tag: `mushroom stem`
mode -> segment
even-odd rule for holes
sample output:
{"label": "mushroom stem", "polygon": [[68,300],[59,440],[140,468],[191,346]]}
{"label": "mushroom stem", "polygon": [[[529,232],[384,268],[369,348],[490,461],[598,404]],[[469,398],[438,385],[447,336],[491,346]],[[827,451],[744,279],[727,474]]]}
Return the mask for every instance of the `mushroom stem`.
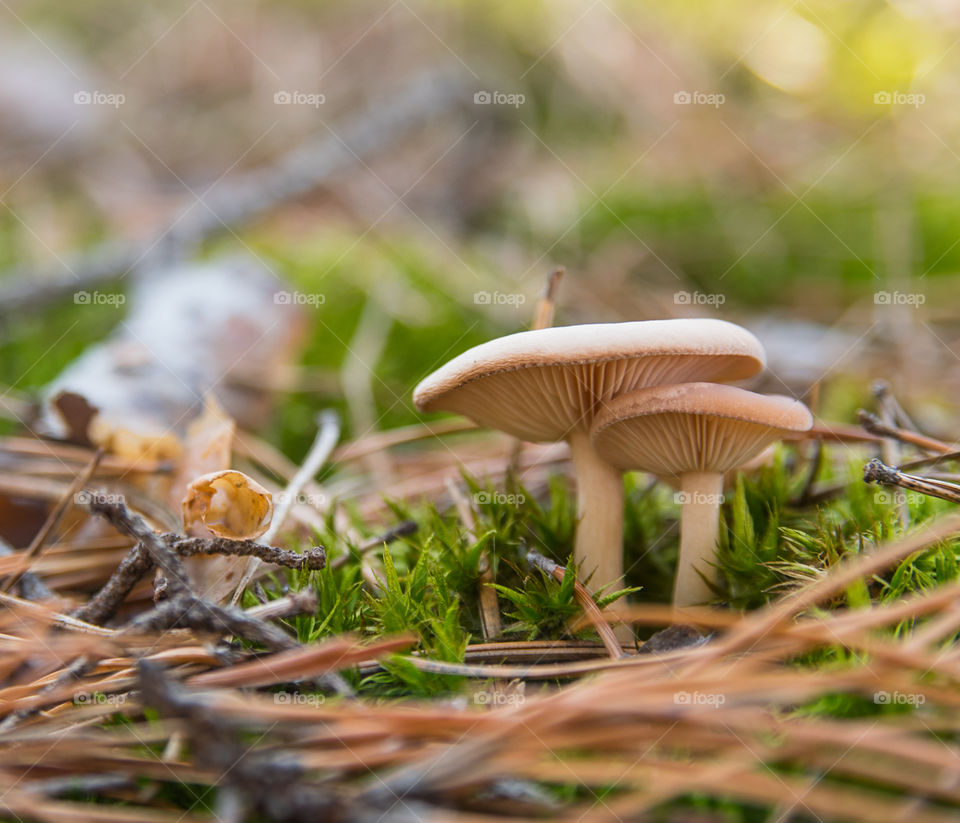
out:
{"label": "mushroom stem", "polygon": [[622,473],[597,455],[586,430],[575,429],[568,438],[577,480],[579,521],[576,534],[574,558],[588,591],[592,594],[607,586],[607,593],[623,588],[623,540],[624,494]]}
{"label": "mushroom stem", "polygon": [[674,589],[674,605],[679,607],[701,604],[711,599],[713,593],[706,581],[714,579],[715,569],[710,565],[714,562],[719,523],[719,512],[723,488],[723,474],[715,472],[692,472],[681,475],[681,498],[682,503],[680,547]]}

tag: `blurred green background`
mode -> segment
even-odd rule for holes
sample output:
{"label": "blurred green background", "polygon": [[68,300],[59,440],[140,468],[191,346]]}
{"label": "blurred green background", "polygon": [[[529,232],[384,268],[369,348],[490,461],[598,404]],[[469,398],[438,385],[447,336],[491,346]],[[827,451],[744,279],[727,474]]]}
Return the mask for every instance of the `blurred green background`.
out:
{"label": "blurred green background", "polygon": [[[108,242],[146,247],[187,207],[186,224],[203,213],[203,197],[246,171],[262,168],[318,136],[343,143],[341,123],[396,96],[418,72],[434,72],[457,86],[453,102],[368,155],[360,152],[322,184],[243,224],[211,234],[192,255],[252,254],[297,289],[324,294],[324,304],[308,308],[312,329],[302,364],[316,378],[347,366],[366,307],[381,318],[382,339],[365,355],[377,429],[415,421],[409,391],[422,376],[469,345],[528,326],[546,273],[565,265],[557,323],[712,314],[743,322],[769,344],[774,387],[806,397],[812,384],[845,373],[861,380],[876,374],[947,397],[957,389],[956,275],[960,269],[960,122],[954,114],[960,64],[960,8],[943,0],[832,2],[423,2],[171,2],[158,7],[98,1],[75,5],[11,0],[0,12],[0,264],[0,284],[67,274]],[[5,398],[26,402],[84,349],[122,322],[124,307],[78,305],[68,297],[1,314],[0,379]],[[314,434],[313,413],[323,406],[345,407],[340,386],[291,392],[266,435],[298,459]],[[276,104],[280,91],[323,96],[323,104]],[[859,390],[834,405],[838,413],[855,407]],[[102,287],[122,291],[146,270]],[[18,429],[17,413],[7,409],[6,431]]]}

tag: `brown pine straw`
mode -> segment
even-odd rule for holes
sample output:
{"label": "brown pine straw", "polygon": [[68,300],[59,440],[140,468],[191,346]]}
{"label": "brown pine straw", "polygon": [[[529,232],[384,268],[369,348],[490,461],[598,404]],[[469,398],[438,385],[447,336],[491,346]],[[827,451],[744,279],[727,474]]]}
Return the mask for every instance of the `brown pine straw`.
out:
{"label": "brown pine straw", "polygon": [[[714,633],[709,643],[695,648],[612,660],[594,643],[595,660],[558,654],[564,644],[480,644],[460,667],[407,654],[402,659],[428,671],[467,670],[478,678],[529,678],[525,693],[474,680],[464,683],[460,698],[429,701],[383,701],[322,696],[312,680],[318,673],[362,667],[409,648],[409,637],[366,643],[347,636],[268,655],[245,650],[226,660],[184,632],[136,637],[71,622],[60,607],[4,595],[0,604],[0,716],[21,712],[20,723],[0,730],[0,814],[45,822],[198,820],[205,815],[149,804],[143,786],[184,783],[239,791],[225,760],[210,759],[210,731],[229,756],[231,735],[244,733],[244,781],[272,763],[297,764],[293,778],[275,790],[316,804],[314,819],[476,821],[649,819],[663,804],[696,794],[773,809],[775,818],[927,823],[956,820],[960,803],[960,650],[946,643],[960,627],[960,581],[871,608],[818,611],[855,583],[960,533],[960,515],[950,515],[831,569],[822,578],[753,613],[640,605],[604,611],[609,618],[659,627],[670,622],[692,623]],[[838,693],[860,695],[869,703],[911,701],[912,711],[851,717],[807,716],[800,707]],[[168,698],[159,720],[142,719],[140,658],[152,660]],[[63,777],[88,782],[109,805],[73,802],[50,793]],[[803,665],[799,655],[824,647],[848,650],[848,662],[814,668]],[[562,804],[537,786],[578,784],[577,798]],[[173,737],[180,742],[166,759],[147,751],[161,752]],[[103,725],[116,712],[128,717],[123,725]],[[589,655],[589,646],[571,645],[569,651]],[[80,657],[93,664],[77,669]]]}

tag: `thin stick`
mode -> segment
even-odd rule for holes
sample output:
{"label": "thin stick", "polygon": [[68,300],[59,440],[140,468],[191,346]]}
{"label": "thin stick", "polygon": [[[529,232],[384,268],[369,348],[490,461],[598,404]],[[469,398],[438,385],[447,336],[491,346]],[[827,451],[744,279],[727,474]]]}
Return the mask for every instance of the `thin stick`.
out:
{"label": "thin stick", "polygon": [[16,606],[45,618],[49,618],[58,627],[99,636],[110,637],[117,633],[113,630],[104,628],[79,619],[73,616],[50,610],[48,606],[8,594],[0,593],[0,603],[10,606]]}
{"label": "thin stick", "polygon": [[562,277],[565,271],[564,267],[558,266],[548,274],[545,290],[538,303],[532,324],[530,329],[543,329],[552,326],[554,319],[557,295]]}
{"label": "thin stick", "polygon": [[102,625],[116,614],[120,606],[142,577],[150,571],[154,564],[146,550],[139,543],[129,551],[107,581],[88,603],[72,612],[73,617],[93,624]]}
{"label": "thin stick", "polygon": [[[376,403],[374,395],[374,369],[381,358],[388,342],[394,323],[394,317],[385,307],[390,301],[391,294],[379,296],[374,292],[367,299],[352,337],[347,345],[347,353],[340,371],[340,384],[347,407],[352,430],[356,432],[367,432],[376,431],[378,422],[375,418]],[[365,455],[362,461],[368,474],[389,483],[393,475],[392,459],[384,449]]]}
{"label": "thin stick", "polygon": [[[19,587],[20,594],[24,599],[37,601],[55,597],[54,593],[39,576],[33,573],[23,570],[20,576]],[[0,557],[14,556],[18,554],[7,542],[0,538]]]}
{"label": "thin stick", "polygon": [[879,443],[882,438],[865,430],[861,427],[849,424],[826,421],[816,421],[808,431],[790,433],[784,436],[784,440],[794,441],[816,439],[832,442],[849,443]]}
{"label": "thin stick", "polygon": [[822,440],[816,440],[814,443],[814,452],[810,459],[808,472],[803,489],[795,504],[796,506],[801,507],[808,505],[812,502],[813,492],[813,488],[817,476],[822,466],[824,450]]}
{"label": "thin stick", "polygon": [[[263,543],[270,544],[279,532],[296,499],[306,484],[310,482],[326,462],[333,451],[340,436],[340,422],[336,412],[328,409],[319,414],[317,420],[319,428],[318,433],[302,465],[283,492],[280,503],[269,528],[262,537]],[[243,592],[254,576],[260,564],[259,558],[251,558],[246,570],[231,599],[231,605],[237,604]]]}
{"label": "thin stick", "polygon": [[863,478],[865,482],[896,486],[960,504],[960,486],[953,484],[904,473],[897,469],[886,465],[878,459],[874,459],[865,465]]}
{"label": "thin stick", "polygon": [[904,409],[895,396],[889,383],[885,380],[875,380],[871,387],[871,392],[878,401],[889,410],[894,420],[895,424],[912,431],[920,431],[918,427]]}
{"label": "thin stick", "polygon": [[312,588],[307,588],[300,591],[246,610],[244,614],[263,620],[267,620],[290,617],[302,614],[312,614],[317,610],[318,598],[316,591]]}
{"label": "thin stick", "polygon": [[315,547],[304,552],[295,552],[248,540],[233,540],[222,538],[187,538],[174,534],[167,534],[163,537],[180,556],[192,556],[200,554],[214,554],[255,557],[263,562],[295,569],[307,569],[316,570],[324,568],[326,564],[325,550],[321,547]]}
{"label": "thin stick", "polygon": [[877,416],[861,409],[857,412],[859,420],[864,429],[873,434],[898,440],[918,447],[924,450],[944,454],[955,451],[955,447],[933,438],[922,435],[894,426],[885,425]]}
{"label": "thin stick", "polygon": [[17,572],[10,575],[0,587],[0,591],[7,592],[19,581],[24,573],[30,571],[34,562],[42,553],[45,541],[73,503],[76,495],[89,481],[104,453],[104,449],[100,448],[95,453],[85,469],[76,477],[60,500],[51,512],[25,552],[25,558],[31,561],[29,565]]}
{"label": "thin stick", "polygon": [[[584,611],[587,618],[596,630],[611,658],[616,660],[626,656],[613,630],[604,617],[601,611],[585,588],[577,580],[574,584],[574,590],[575,596]],[[535,550],[528,549],[526,557],[528,564],[540,569],[560,582],[565,578],[566,569]]]}
{"label": "thin stick", "polygon": [[900,464],[898,468],[902,470],[906,470],[923,467],[932,467],[942,462],[948,462],[960,459],[960,451],[955,451],[942,454],[937,454]]}
{"label": "thin stick", "polygon": [[[401,537],[412,535],[416,532],[418,527],[415,521],[407,520],[362,544],[356,548],[356,552],[361,557],[368,552],[376,548],[392,542]],[[334,569],[340,568],[351,559],[352,554],[342,554],[329,563],[329,568]]]}
{"label": "thin stick", "polygon": [[339,464],[363,458],[368,455],[391,447],[425,439],[433,439],[443,435],[483,431],[475,423],[466,419],[452,419],[449,420],[432,421],[428,424],[415,424],[373,433],[343,444],[334,451],[333,458]]}
{"label": "thin stick", "polygon": [[[557,293],[565,270],[562,266],[556,268],[548,274],[545,289],[537,305],[531,325],[531,330],[538,330],[548,328],[552,326],[555,314]],[[512,483],[519,473],[519,466],[524,443],[518,438],[513,438],[508,465],[507,476]]]}
{"label": "thin stick", "polygon": [[[882,381],[877,381],[872,388],[875,397],[878,403],[881,423],[891,429],[897,427],[897,415],[892,396],[889,390],[889,385]],[[892,437],[886,437],[881,445],[881,455],[885,463],[889,465],[898,465],[900,461],[901,450],[899,441]],[[910,512],[906,499],[902,499],[897,502],[898,515],[902,529],[906,529],[910,523]]]}

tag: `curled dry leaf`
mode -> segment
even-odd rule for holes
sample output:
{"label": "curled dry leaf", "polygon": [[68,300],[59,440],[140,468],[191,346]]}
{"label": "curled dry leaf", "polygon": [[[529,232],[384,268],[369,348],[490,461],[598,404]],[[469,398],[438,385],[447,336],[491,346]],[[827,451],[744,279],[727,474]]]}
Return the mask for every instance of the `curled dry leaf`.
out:
{"label": "curled dry leaf", "polygon": [[205,474],[195,479],[188,485],[182,506],[184,530],[191,534],[197,527],[203,526],[216,536],[233,539],[253,539],[263,534],[270,525],[273,512],[272,497],[269,491],[244,473],[234,470],[225,470]]}

